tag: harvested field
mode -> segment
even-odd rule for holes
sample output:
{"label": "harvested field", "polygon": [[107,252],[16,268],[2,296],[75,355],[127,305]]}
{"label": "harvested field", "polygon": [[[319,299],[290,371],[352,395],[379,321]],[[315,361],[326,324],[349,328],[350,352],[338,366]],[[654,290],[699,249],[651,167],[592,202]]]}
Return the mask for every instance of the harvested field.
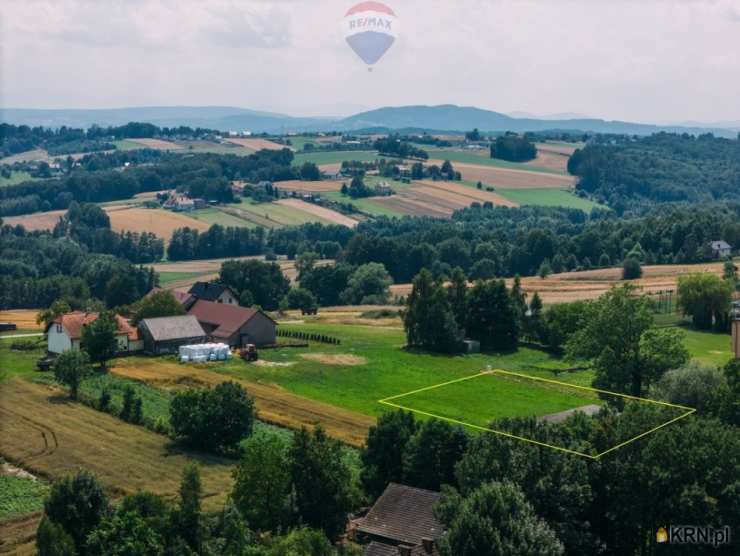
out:
{"label": "harvested field", "polygon": [[556,153],[569,157],[578,148],[582,147],[583,143],[576,144],[570,143],[548,142],[543,143],[536,143],[536,147],[538,151]]}
{"label": "harvested field", "polygon": [[253,203],[246,201],[242,201],[238,208],[228,210],[236,210],[246,213],[243,218],[251,218],[247,215],[252,214],[252,218],[263,219],[266,226],[270,228],[286,226],[292,226],[317,222],[327,224],[333,223],[331,220],[318,216],[312,212],[286,204],[280,204],[279,202]]}
{"label": "harvested field", "polygon": [[265,139],[255,138],[229,138],[227,141],[245,148],[253,152],[265,149],[272,150],[280,150],[289,147]]}
{"label": "harvested field", "polygon": [[208,223],[194,219],[183,213],[177,213],[160,209],[130,208],[117,208],[113,210],[106,209],[110,218],[112,229],[116,231],[151,232],[168,241],[177,228],[188,227],[203,231],[210,227]]}
{"label": "harvested field", "polygon": [[288,181],[275,182],[275,186],[281,190],[290,191],[295,191],[309,193],[317,193],[335,191],[340,191],[343,182],[339,181],[329,181],[331,180],[320,181],[288,180]]}
{"label": "harvested field", "polygon": [[566,174],[567,172],[567,166],[569,155],[565,155],[557,152],[546,150],[538,150],[537,156],[534,160],[524,163],[529,166],[533,166],[542,167],[557,171]]}
{"label": "harvested field", "polygon": [[364,443],[369,427],[375,423],[374,418],[324,403],[304,398],[288,392],[275,384],[255,382],[218,373],[208,370],[207,365],[183,365],[168,361],[134,358],[120,359],[112,370],[114,374],[128,378],[145,382],[159,388],[172,390],[196,385],[211,387],[228,380],[233,380],[243,385],[254,398],[260,419],[275,424],[291,428],[312,427],[320,423],[329,435],[354,446],[360,446]]}
{"label": "harvested field", "polygon": [[316,216],[331,223],[346,226],[352,228],[358,225],[358,221],[333,210],[310,203],[297,199],[283,199],[275,202],[280,205],[292,207]]}
{"label": "harvested field", "polygon": [[105,488],[115,497],[146,490],[172,498],[178,491],[181,471],[187,462],[196,461],[200,464],[204,495],[204,506],[211,511],[221,508],[231,487],[233,462],[229,460],[182,450],[176,446],[167,438],[77,403],[71,403],[61,390],[17,379],[3,384],[0,400],[0,417],[4,425],[0,430],[0,454],[5,458],[39,476],[52,479],[71,473],[82,466],[95,473]]}
{"label": "harvested field", "polygon": [[33,150],[27,151],[8,156],[0,159],[0,164],[12,164],[16,162],[43,161],[50,162],[52,159],[46,151],[42,149],[37,149]]}
{"label": "harvested field", "polygon": [[41,212],[17,216],[3,217],[3,223],[11,226],[22,225],[28,231],[52,230],[59,220],[66,212],[65,210],[53,210],[55,211]]}
{"label": "harvested field", "polygon": [[138,138],[136,139],[130,139],[131,142],[137,143],[147,148],[159,150],[179,150],[185,148],[181,145],[165,140],[149,138]]}
{"label": "harvested field", "polygon": [[437,207],[403,195],[393,195],[395,196],[371,198],[366,201],[403,215],[416,216],[425,215],[438,218],[449,218],[455,209],[451,209],[448,207]]}
{"label": "harvested field", "polygon": [[[575,178],[571,176],[527,170],[514,169],[457,162],[453,162],[454,168],[462,174],[463,179],[476,182],[480,181],[486,184],[506,188],[546,188],[550,187],[561,189],[570,188],[575,185]],[[426,165],[437,164],[441,166],[443,160],[429,160]]]}
{"label": "harvested field", "polygon": [[364,357],[348,354],[308,353],[304,353],[299,356],[305,359],[318,362],[329,365],[335,365],[350,366],[363,365],[367,363],[367,359]]}
{"label": "harvested field", "polygon": [[38,309],[12,309],[0,311],[0,322],[11,322],[16,324],[18,329],[24,330],[35,329],[42,330],[44,325],[36,323],[36,317],[39,311]]}
{"label": "harvested field", "polygon": [[[537,277],[526,277],[521,280],[523,290],[531,296],[535,291],[539,294],[545,304],[552,304],[582,300],[596,299],[613,287],[626,283],[621,278],[621,267],[588,271],[553,274],[544,279]],[[721,275],[723,270],[723,263],[708,263],[692,265],[652,265],[643,267],[643,278],[628,282],[639,288],[642,293],[653,293],[663,290],[676,290],[678,277],[689,273],[706,272]],[[411,291],[411,284],[399,284],[391,286],[391,291],[394,296],[407,296]],[[510,288],[514,280],[508,278],[507,284]]]}
{"label": "harvested field", "polygon": [[37,552],[35,541],[36,531],[42,518],[42,512],[37,512],[0,522],[0,555],[27,556],[36,556]]}

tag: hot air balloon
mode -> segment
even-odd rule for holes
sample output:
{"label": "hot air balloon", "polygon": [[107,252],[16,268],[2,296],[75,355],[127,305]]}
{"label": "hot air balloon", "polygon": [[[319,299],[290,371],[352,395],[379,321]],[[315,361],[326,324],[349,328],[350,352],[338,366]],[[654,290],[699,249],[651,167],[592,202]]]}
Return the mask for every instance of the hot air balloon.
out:
{"label": "hot air balloon", "polygon": [[366,1],[358,4],[349,9],[345,16],[343,23],[346,41],[355,53],[367,64],[372,67],[386,53],[396,40],[398,28],[398,20],[393,10],[381,2],[373,1]]}

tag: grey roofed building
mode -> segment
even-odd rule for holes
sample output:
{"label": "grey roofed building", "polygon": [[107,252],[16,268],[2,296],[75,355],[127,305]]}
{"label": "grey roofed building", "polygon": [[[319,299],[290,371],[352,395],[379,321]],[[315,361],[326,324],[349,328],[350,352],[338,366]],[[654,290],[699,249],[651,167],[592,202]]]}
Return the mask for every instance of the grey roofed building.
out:
{"label": "grey roofed building", "polygon": [[226,284],[205,282],[197,282],[192,285],[188,293],[193,297],[199,300],[203,300],[232,305],[239,305],[236,295]]}
{"label": "grey roofed building", "polygon": [[710,242],[710,247],[713,257],[718,258],[722,258],[730,256],[732,251],[732,247],[726,241],[722,240],[719,240]]}
{"label": "grey roofed building", "polygon": [[144,341],[144,350],[154,354],[175,353],[181,345],[204,343],[207,336],[201,325],[195,317],[190,315],[173,316],[144,319],[138,324]]}
{"label": "grey roofed building", "polygon": [[[436,542],[445,532],[445,526],[438,521],[433,512],[434,505],[439,501],[440,493],[394,483],[390,483],[386,489],[365,516],[352,521],[352,529],[355,539],[361,543],[374,541],[376,543],[398,547],[413,547],[436,546]],[[377,547],[378,551],[385,547]],[[423,551],[409,554],[423,553]]]}

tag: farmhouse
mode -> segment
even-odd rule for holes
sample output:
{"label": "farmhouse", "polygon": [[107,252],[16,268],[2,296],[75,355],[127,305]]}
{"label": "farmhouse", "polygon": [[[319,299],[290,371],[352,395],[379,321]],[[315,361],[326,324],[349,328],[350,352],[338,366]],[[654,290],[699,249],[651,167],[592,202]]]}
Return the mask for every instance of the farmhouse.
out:
{"label": "farmhouse", "polygon": [[202,300],[238,306],[238,296],[228,286],[219,283],[199,282],[195,282],[188,292],[189,295],[198,300]]}
{"label": "farmhouse", "polygon": [[362,554],[369,556],[403,555],[410,556],[437,554],[437,541],[445,533],[445,527],[434,517],[433,508],[440,498],[440,493],[394,483],[390,483],[384,492],[365,516],[351,522],[351,534],[358,543],[369,543]]}
{"label": "farmhouse", "polygon": [[206,334],[196,318],[188,315],[163,317],[144,319],[138,324],[143,340],[143,348],[148,353],[157,355],[161,354],[176,353],[181,345],[202,343],[206,341]]}
{"label": "farmhouse", "polygon": [[[47,324],[45,331],[47,335],[47,352],[54,354],[59,354],[67,351],[80,349],[83,328],[99,318],[99,313],[76,311],[59,316]],[[122,316],[116,314],[115,319],[117,324],[116,337],[119,354],[141,351],[143,347],[138,330],[134,327]]]}
{"label": "farmhouse", "polygon": [[728,243],[723,240],[718,240],[710,242],[710,248],[713,258],[718,259],[725,258],[731,256],[732,248]]}
{"label": "farmhouse", "polygon": [[241,347],[247,344],[253,344],[260,346],[275,343],[276,335],[276,322],[260,310],[199,299],[188,311],[188,314],[194,316],[202,326],[206,334],[215,341],[227,343],[231,347]]}

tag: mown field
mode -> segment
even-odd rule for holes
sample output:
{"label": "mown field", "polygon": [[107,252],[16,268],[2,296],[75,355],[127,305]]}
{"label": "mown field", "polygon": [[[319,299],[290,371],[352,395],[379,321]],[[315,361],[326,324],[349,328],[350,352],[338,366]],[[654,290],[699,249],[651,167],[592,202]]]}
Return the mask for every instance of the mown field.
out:
{"label": "mown field", "polygon": [[318,165],[337,164],[346,161],[359,161],[366,162],[374,160],[378,158],[378,153],[375,151],[328,151],[324,152],[297,153],[294,158],[294,165],[300,165],[306,162],[312,162]]}
{"label": "mown field", "polygon": [[29,172],[21,171],[12,171],[10,177],[6,177],[0,176],[0,187],[2,187],[16,184],[31,180],[37,179],[39,178],[33,178]]}

